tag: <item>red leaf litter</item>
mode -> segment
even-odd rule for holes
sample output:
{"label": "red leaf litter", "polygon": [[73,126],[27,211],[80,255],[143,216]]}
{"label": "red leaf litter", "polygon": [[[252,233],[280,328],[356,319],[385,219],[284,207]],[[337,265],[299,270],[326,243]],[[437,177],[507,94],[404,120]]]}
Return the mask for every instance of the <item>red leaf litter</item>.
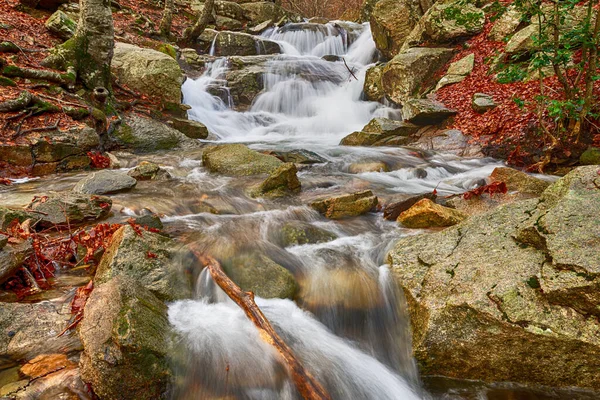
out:
{"label": "red leaf litter", "polygon": [[90,158],[92,167],[95,169],[105,169],[110,167],[110,159],[109,157],[98,152],[88,152],[87,155]]}
{"label": "red leaf litter", "polygon": [[507,186],[505,182],[493,182],[493,183],[476,188],[463,194],[463,199],[468,200],[474,197],[478,197],[487,192],[491,198],[495,194],[503,194],[507,193]]}

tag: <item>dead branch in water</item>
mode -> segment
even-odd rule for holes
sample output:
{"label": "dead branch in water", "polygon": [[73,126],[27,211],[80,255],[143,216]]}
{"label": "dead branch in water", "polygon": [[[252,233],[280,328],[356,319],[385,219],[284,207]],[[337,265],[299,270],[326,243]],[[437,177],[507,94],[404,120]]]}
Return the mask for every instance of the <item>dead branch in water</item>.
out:
{"label": "dead branch in water", "polygon": [[343,61],[345,66],[353,78],[358,81],[358,79],[354,73],[352,69],[351,70],[347,63],[345,59],[346,58],[342,58]]}
{"label": "dead branch in water", "polygon": [[201,261],[209,270],[213,279],[234,302],[240,306],[247,316],[259,330],[261,338],[276,348],[283,358],[290,371],[296,387],[304,399],[311,400],[329,400],[330,396],[325,389],[304,367],[294,354],[292,350],[275,331],[268,320],[254,301],[254,294],[251,292],[245,292],[238,286],[225,274],[220,265],[216,260],[209,256],[202,256]]}

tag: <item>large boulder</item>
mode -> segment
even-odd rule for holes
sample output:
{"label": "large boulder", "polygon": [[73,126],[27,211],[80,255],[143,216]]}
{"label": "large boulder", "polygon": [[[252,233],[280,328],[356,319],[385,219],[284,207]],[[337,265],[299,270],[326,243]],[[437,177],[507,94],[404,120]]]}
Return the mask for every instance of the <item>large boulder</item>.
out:
{"label": "large boulder", "polygon": [[266,39],[262,39],[249,34],[237,32],[225,31],[217,32],[213,45],[214,55],[219,57],[228,56],[251,56],[263,54],[277,54],[281,52],[280,46],[275,42]]}
{"label": "large boulder", "polygon": [[281,166],[282,162],[275,157],[257,152],[241,144],[226,144],[206,148],[203,153],[202,158],[203,165],[211,172],[234,176],[244,176],[271,173]]}
{"label": "large boulder", "polygon": [[523,13],[514,5],[510,5],[494,23],[494,24],[488,35],[488,39],[495,41],[501,41],[513,34],[521,23],[523,19]]}
{"label": "large boulder", "polygon": [[107,282],[117,276],[125,276],[133,279],[161,299],[171,301],[177,299],[188,298],[191,294],[189,284],[183,275],[183,270],[180,266],[185,252],[179,244],[172,239],[159,234],[143,230],[137,231],[128,225],[121,228],[114,234],[110,245],[106,250],[98,266],[95,278],[96,282],[101,283]]}
{"label": "large boulder", "polygon": [[84,350],[81,355],[80,362],[81,377],[91,385],[96,395],[103,399],[112,400],[155,399],[164,398],[171,378],[171,372],[168,358],[170,346],[170,328],[167,317],[167,307],[147,289],[133,279],[123,276],[119,276],[94,288],[85,306],[83,318],[79,326],[79,332]]}
{"label": "large boulder", "polygon": [[241,5],[236,2],[230,1],[216,1],[214,4],[214,9],[217,16],[221,16],[240,21],[244,19],[244,10]]}
{"label": "large boulder", "polygon": [[285,17],[286,15],[285,11],[279,6],[272,2],[247,2],[241,5],[244,13],[244,17],[253,24],[256,25],[269,20],[274,21],[278,21]]}
{"label": "large boulder", "polygon": [[301,184],[297,176],[297,169],[294,163],[285,163],[272,172],[267,179],[251,190],[251,195],[254,197],[258,197],[277,198],[299,193],[301,190]]}
{"label": "large boulder", "polygon": [[206,139],[209,134],[207,127],[203,124],[199,122],[192,120],[177,118],[173,118],[171,122],[173,127],[182,133],[189,138],[194,139]]}
{"label": "large boulder", "polygon": [[471,139],[458,129],[441,129],[435,126],[424,127],[424,128],[418,132],[416,141],[411,143],[411,147],[429,151],[433,151],[452,154],[462,157],[475,158],[479,158],[484,157],[481,146],[476,143],[472,143]]}
{"label": "large boulder", "polygon": [[39,219],[38,226],[48,228],[70,226],[101,219],[105,217],[109,214],[112,205],[112,201],[109,197],[71,192],[52,192],[45,196],[38,196],[27,206],[27,210],[31,210],[37,214]]}
{"label": "large boulder", "polygon": [[298,291],[298,285],[294,277],[289,271],[266,256],[257,252],[251,252],[235,256],[223,262],[223,268],[227,275],[244,291],[251,291],[257,296],[265,298],[286,298],[293,299]]}
{"label": "large boulder", "polygon": [[383,99],[385,95],[382,85],[382,80],[383,66],[377,65],[369,68],[366,72],[364,84],[363,89],[364,94],[367,99],[373,101],[379,101]]}
{"label": "large boulder", "polygon": [[[405,0],[382,0],[377,2],[372,11],[370,17],[370,22],[372,35],[378,50],[380,50],[384,56],[390,59],[394,57],[400,50],[406,38],[415,26],[426,9],[417,3]],[[430,3],[424,7],[430,6]]]}
{"label": "large boulder", "polygon": [[416,229],[440,227],[446,227],[458,224],[467,218],[466,214],[460,211],[439,205],[429,199],[425,198],[416,203],[407,210],[402,212],[398,217],[397,221],[406,227]]}
{"label": "large boulder", "polygon": [[324,199],[313,202],[310,206],[322,214],[327,218],[332,219],[340,219],[362,215],[375,209],[378,203],[378,198],[369,190],[365,191],[342,195]]}
{"label": "large boulder", "polygon": [[512,381],[553,386],[573,386],[600,389],[600,328],[597,322],[600,306],[599,288],[600,226],[596,220],[600,212],[598,167],[580,167],[547,188],[541,198],[522,201],[502,206],[488,213],[475,216],[456,226],[434,234],[413,236],[401,239],[387,257],[394,276],[405,293],[409,307],[413,336],[413,349],[423,374],[492,381]]}
{"label": "large boulder", "polygon": [[382,77],[382,85],[387,98],[399,104],[412,97],[418,97],[423,94],[430,88],[435,87],[434,77],[437,72],[445,66],[452,56],[454,50],[443,48],[411,48],[396,56],[384,67]]}
{"label": "large boulder", "polygon": [[189,138],[181,132],[158,121],[148,118],[135,115],[131,115],[125,118],[125,122],[113,133],[113,137],[120,146],[130,149],[136,152],[143,153],[153,152],[159,150],[166,150],[184,147],[193,147],[198,146],[197,142]]}
{"label": "large boulder", "polygon": [[181,87],[184,80],[184,76],[177,62],[168,55],[152,49],[142,48],[129,44],[116,42],[111,64],[111,68],[121,83],[143,94],[160,99],[165,103],[171,103],[180,104],[182,96]]}
{"label": "large boulder", "polygon": [[596,147],[589,147],[587,150],[582,153],[579,160],[582,165],[600,165],[600,148]]}
{"label": "large boulder", "polygon": [[539,25],[535,24],[532,24],[525,27],[514,34],[510,39],[506,45],[505,52],[508,54],[524,53],[529,52],[536,50],[536,44],[534,38],[539,32]]}
{"label": "large boulder", "polygon": [[87,194],[95,194],[99,195],[116,193],[130,190],[137,185],[137,181],[124,172],[120,172],[108,170],[100,170],[91,173],[77,183],[73,189],[73,192]]}
{"label": "large boulder", "polygon": [[401,121],[397,121],[385,118],[378,117],[373,119],[360,131],[355,132],[343,138],[340,143],[341,145],[354,146],[393,146],[406,145],[412,141],[411,136],[418,131],[419,127],[413,124]]}

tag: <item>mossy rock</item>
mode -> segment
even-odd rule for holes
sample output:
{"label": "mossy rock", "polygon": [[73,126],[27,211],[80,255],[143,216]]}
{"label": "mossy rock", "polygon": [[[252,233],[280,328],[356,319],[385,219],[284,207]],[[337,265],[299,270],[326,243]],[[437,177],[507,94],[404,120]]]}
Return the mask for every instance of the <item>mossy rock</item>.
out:
{"label": "mossy rock", "polygon": [[308,223],[297,221],[291,221],[286,223],[281,227],[280,236],[281,244],[285,247],[297,245],[312,244],[328,242],[337,238],[335,234],[326,230],[317,227]]}
{"label": "mossy rock", "polygon": [[242,144],[225,144],[223,145],[213,146],[205,149],[202,158],[203,164],[209,171],[232,176],[244,176],[271,173],[281,166],[282,162],[275,157],[263,154],[250,149]]}

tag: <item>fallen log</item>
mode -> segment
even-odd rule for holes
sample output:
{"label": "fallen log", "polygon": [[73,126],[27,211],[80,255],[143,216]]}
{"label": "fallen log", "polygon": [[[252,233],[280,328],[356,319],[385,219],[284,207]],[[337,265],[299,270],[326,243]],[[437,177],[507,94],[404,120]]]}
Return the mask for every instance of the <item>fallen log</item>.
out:
{"label": "fallen log", "polygon": [[238,286],[225,274],[220,265],[216,260],[209,256],[201,256],[201,261],[209,270],[213,279],[221,288],[244,312],[259,330],[261,338],[274,347],[280,354],[283,358],[291,374],[295,385],[298,391],[304,399],[311,400],[329,400],[330,396],[323,386],[310,374],[296,357],[291,349],[277,333],[255,302],[253,293],[244,291]]}

